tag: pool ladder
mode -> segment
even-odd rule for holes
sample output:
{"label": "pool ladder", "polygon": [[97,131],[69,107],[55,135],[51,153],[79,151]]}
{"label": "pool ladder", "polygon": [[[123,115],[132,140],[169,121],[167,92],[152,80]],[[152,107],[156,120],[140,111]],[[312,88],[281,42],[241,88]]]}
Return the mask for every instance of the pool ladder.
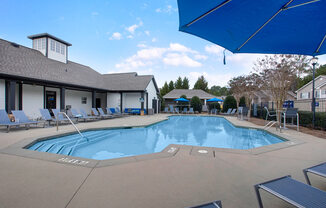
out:
{"label": "pool ladder", "polygon": [[264,126],[263,130],[268,131],[266,130],[270,129],[274,124],[276,128],[276,131],[279,127],[281,133],[281,129],[277,124],[279,123],[276,121],[270,121]]}
{"label": "pool ladder", "polygon": [[[58,112],[57,117],[59,117],[59,114],[61,114],[65,116],[69,121],[81,137],[86,139],[87,140],[88,140],[87,137],[84,136],[73,122],[68,115],[64,112]],[[59,120],[57,119],[56,124],[57,128],[57,132],[59,129]]]}

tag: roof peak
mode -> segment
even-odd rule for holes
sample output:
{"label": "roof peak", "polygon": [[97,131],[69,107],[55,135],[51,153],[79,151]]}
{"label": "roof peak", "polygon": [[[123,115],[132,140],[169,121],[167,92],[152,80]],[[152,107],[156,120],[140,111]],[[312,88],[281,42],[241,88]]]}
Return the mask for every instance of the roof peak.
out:
{"label": "roof peak", "polygon": [[63,43],[68,46],[72,46],[72,44],[61,39],[48,33],[40,33],[38,34],[27,36],[28,38],[33,40],[33,39],[45,37],[49,37],[59,42]]}

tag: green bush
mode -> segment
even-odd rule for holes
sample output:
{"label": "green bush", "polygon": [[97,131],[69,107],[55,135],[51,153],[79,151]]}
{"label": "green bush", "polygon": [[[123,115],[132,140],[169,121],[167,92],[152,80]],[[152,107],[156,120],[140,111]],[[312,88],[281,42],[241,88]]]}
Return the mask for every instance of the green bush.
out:
{"label": "green bush", "polygon": [[200,114],[202,110],[202,104],[200,99],[198,98],[200,97],[195,96],[191,98],[190,105],[193,107],[194,111],[198,111]]}
{"label": "green bush", "polygon": [[239,101],[239,107],[246,107],[246,101],[245,96],[242,96]]}
{"label": "green bush", "polygon": [[[312,128],[312,121],[313,113],[311,112],[303,111],[299,111],[299,122],[300,126],[304,126],[307,127]],[[316,112],[315,117],[315,128],[319,129],[326,130],[326,112]]]}
{"label": "green bush", "polygon": [[221,107],[219,103],[217,102],[213,102],[208,104],[209,108],[209,110],[216,109],[217,109],[218,113],[220,111]]}
{"label": "green bush", "polygon": [[236,99],[232,96],[227,96],[224,101],[223,106],[223,112],[228,112],[226,111],[230,108],[234,109],[232,108],[237,108],[237,104]]}

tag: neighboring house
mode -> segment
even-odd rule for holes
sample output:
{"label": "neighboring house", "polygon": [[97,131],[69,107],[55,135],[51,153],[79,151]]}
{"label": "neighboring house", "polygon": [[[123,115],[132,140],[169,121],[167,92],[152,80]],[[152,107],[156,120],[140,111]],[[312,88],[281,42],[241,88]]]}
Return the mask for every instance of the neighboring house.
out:
{"label": "neighboring house", "polygon": [[[34,118],[39,117],[39,108],[46,108],[50,109],[55,108],[63,110],[69,108],[83,109],[90,114],[91,107],[118,107],[122,110],[125,108],[132,108],[153,109],[157,113],[159,107],[158,96],[159,90],[153,75],[140,76],[136,73],[106,74],[102,75],[91,68],[68,60],[68,48],[71,44],[44,32],[43,34],[34,35],[27,37],[33,40],[33,49],[0,39],[0,109],[6,109],[9,114],[12,110],[16,110],[20,109],[25,111],[27,115]],[[143,98],[144,102],[140,103],[140,98]]]}
{"label": "neighboring house", "polygon": [[[321,75],[316,78],[315,79],[315,98],[326,98],[326,75]],[[297,93],[297,100],[312,99],[312,81],[311,81],[296,91]]]}
{"label": "neighboring house", "polygon": [[[253,104],[257,104],[260,105],[262,103],[268,103],[273,102],[273,98],[270,91],[268,90],[261,90],[256,92],[255,91],[255,95],[253,100]],[[296,94],[291,91],[288,91],[286,98],[287,101],[292,101],[296,100]]]}
{"label": "neighboring house", "polygon": [[[175,89],[163,96],[165,103],[166,106],[171,105],[175,106],[176,104],[175,99],[180,98],[180,96],[185,95],[189,101],[192,97],[196,96],[199,97],[203,105],[206,106],[206,101],[209,99],[216,97],[216,96],[213,95],[206,92],[202,90],[195,89],[191,90],[185,89]],[[207,109],[205,106],[203,112],[206,108]],[[222,99],[221,97],[220,99]]]}

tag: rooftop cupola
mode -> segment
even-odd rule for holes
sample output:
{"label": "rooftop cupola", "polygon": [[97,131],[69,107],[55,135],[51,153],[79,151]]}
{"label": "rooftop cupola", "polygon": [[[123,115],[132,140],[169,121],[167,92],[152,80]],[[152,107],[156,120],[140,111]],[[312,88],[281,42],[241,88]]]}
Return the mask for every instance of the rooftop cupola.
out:
{"label": "rooftop cupola", "polygon": [[56,37],[47,33],[43,33],[39,34],[28,36],[28,38],[33,40],[33,49],[40,51],[43,55],[51,59],[59,61],[65,63],[67,63],[68,57],[68,47],[72,45],[71,44]]}

